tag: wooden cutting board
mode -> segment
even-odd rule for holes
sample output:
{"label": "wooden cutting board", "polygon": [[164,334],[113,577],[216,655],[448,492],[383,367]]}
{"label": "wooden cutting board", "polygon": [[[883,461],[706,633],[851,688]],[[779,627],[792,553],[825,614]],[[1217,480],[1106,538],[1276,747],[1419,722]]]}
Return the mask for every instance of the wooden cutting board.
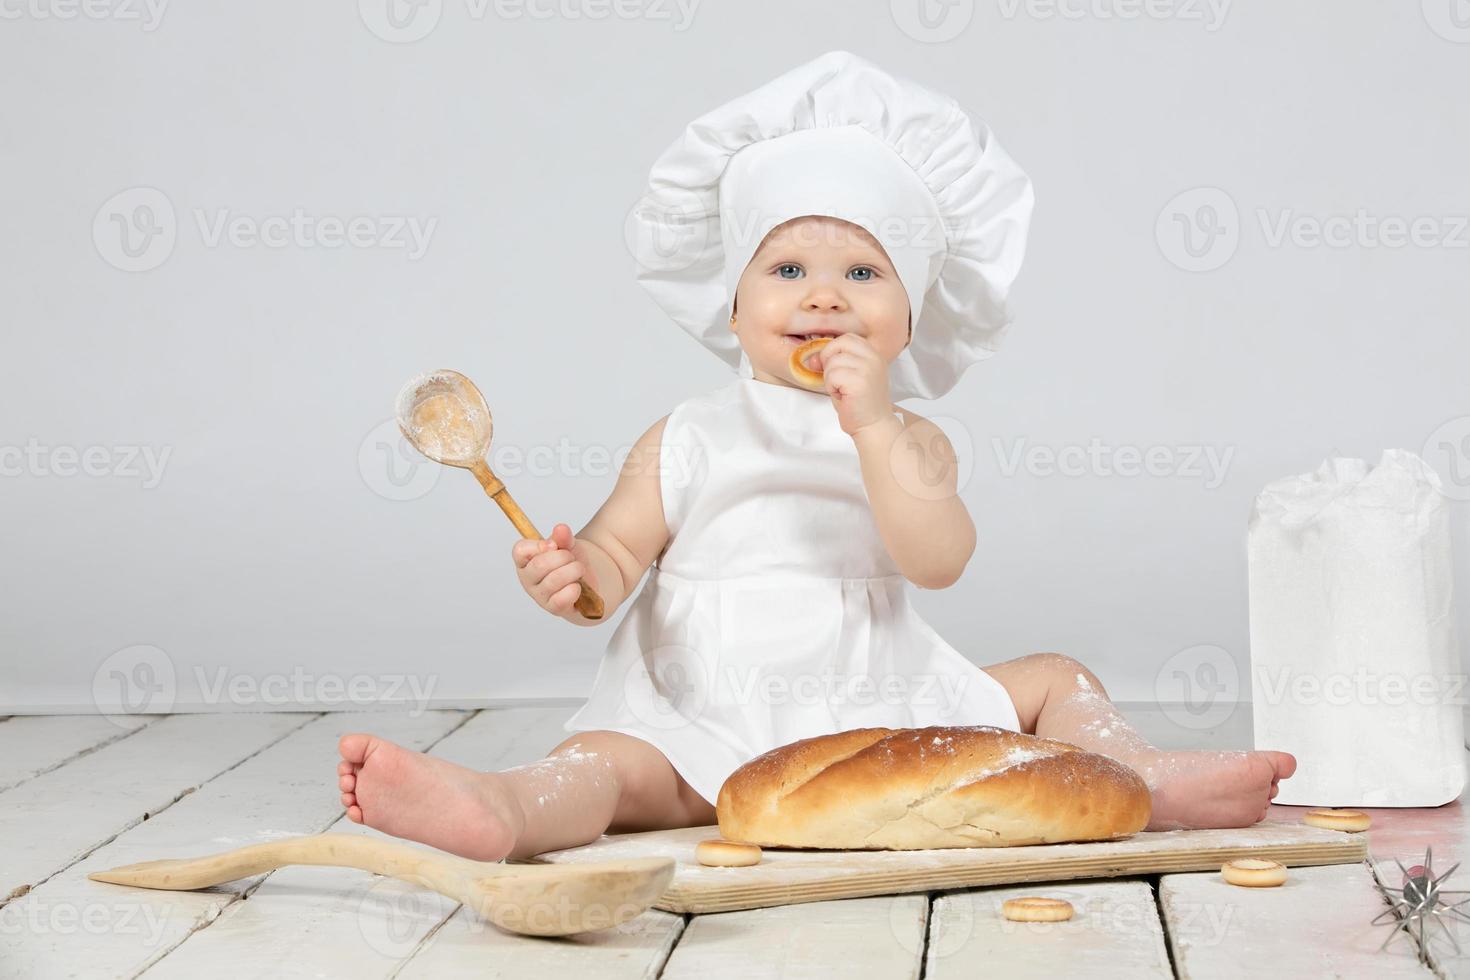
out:
{"label": "wooden cutting board", "polygon": [[711,868],[697,864],[693,854],[698,841],[720,836],[715,826],[602,837],[584,846],[538,855],[533,862],[586,862],[648,856],[666,856],[676,859],[675,879],[654,906],[676,913],[709,913],[835,899],[1033,881],[1057,881],[1142,874],[1218,870],[1225,861],[1240,857],[1270,858],[1289,867],[1363,862],[1367,857],[1367,837],[1299,824],[1267,821],[1245,829],[1144,832],[1120,841],[995,848],[963,848],[908,851],[838,851],[765,849],[761,864],[740,868]]}

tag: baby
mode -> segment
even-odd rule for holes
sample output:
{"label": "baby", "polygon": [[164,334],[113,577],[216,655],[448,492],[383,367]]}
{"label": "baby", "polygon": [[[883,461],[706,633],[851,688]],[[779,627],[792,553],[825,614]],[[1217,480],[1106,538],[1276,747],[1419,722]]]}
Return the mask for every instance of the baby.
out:
{"label": "baby", "polygon": [[[600,835],[710,824],[723,777],[754,754],[806,737],[867,726],[991,725],[1068,742],[1117,759],[1140,773],[1152,795],[1150,830],[1247,826],[1261,819],[1296,760],[1275,751],[1162,751],[1139,736],[1112,704],[1100,680],[1078,661],[1058,653],[1038,653],[980,668],[942,641],[908,603],[905,587],[943,589],[958,581],[976,546],[976,530],[959,492],[954,450],[937,424],[892,404],[899,397],[936,397],[993,347],[1006,318],[1003,301],[1029,214],[1030,185],[982,128],[977,135],[946,100],[844,52],[832,52],[699,119],[656,167],[657,186],[718,193],[722,211],[703,232],[720,243],[724,266],[649,246],[639,253],[645,285],[682,327],[727,360],[738,353],[743,374],[738,381],[681,403],[638,438],[610,496],[579,534],[558,523],[548,539],[516,541],[511,554],[522,587],[541,608],[578,626],[609,622],[647,572],[649,577],[611,638],[588,702],[566,725],[574,733],[538,762],[497,772],[476,772],[363,733],[340,739],[339,787],[350,820],[476,860],[518,858],[590,842]],[[834,338],[805,362],[823,375],[820,391],[805,387],[791,370],[791,353],[813,333]],[[604,618],[588,621],[574,609],[583,578],[605,599]],[[845,687],[817,700],[788,695],[818,676],[845,678]],[[932,217],[947,229],[933,240],[910,232]],[[670,476],[676,455],[695,475],[686,486]],[[917,680],[953,695],[940,707]],[[898,232],[873,214],[911,218]]]}
{"label": "baby", "polygon": [[[833,218],[803,217],[779,226],[763,242],[737,289],[738,337],[758,383],[799,388],[788,366],[796,335],[829,330],[838,336],[807,363],[820,368],[841,428],[856,444],[876,521],[906,578],[925,587],[940,587],[958,579],[974,548],[975,531],[959,495],[952,449],[939,427],[908,411],[896,419],[889,398],[886,367],[906,346],[908,330],[905,296],[881,245],[859,227]],[[587,843],[606,831],[616,833],[714,823],[713,804],[696,792],[658,749],[637,737],[614,731],[588,731],[564,740],[542,761],[498,772],[479,773],[362,733],[341,738],[340,789],[350,820],[474,859],[492,861]],[[1113,706],[1101,681],[1081,663],[1059,653],[1037,653],[983,668],[1006,689],[1023,732],[1061,740],[1114,757],[1140,772],[1153,796],[1150,830],[1246,826],[1262,819],[1279,781],[1294,772],[1295,760],[1285,752],[1162,751],[1145,742]],[[580,626],[607,622],[670,541],[660,499],[659,449],[666,415],[640,438],[608,500],[578,536],[559,523],[547,540],[521,539],[511,550],[521,585],[543,609]],[[945,473],[950,493],[916,506],[899,465]],[[572,608],[584,577],[607,603],[603,621],[586,620]],[[902,440],[916,452],[894,452],[894,440]]]}

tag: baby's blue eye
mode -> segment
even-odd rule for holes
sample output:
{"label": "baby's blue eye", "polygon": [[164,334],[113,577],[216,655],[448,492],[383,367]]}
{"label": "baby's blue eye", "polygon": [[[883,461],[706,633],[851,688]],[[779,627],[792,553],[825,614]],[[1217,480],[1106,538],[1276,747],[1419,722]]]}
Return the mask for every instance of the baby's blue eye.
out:
{"label": "baby's blue eye", "polygon": [[[793,279],[798,278],[803,271],[799,265],[787,263],[778,267],[778,275],[786,279]],[[793,270],[797,274],[789,276],[785,274],[787,270]]]}
{"label": "baby's blue eye", "polygon": [[856,273],[865,273],[868,275],[864,278],[854,280],[863,282],[870,281],[874,271],[871,267],[860,266],[850,270],[850,276]]}

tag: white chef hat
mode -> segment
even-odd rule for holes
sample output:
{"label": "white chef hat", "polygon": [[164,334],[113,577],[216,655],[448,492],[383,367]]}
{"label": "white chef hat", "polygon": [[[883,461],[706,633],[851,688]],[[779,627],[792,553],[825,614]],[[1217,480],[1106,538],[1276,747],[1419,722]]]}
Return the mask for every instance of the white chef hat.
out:
{"label": "white chef hat", "polygon": [[953,99],[896,76],[847,51],[831,51],[693,120],[652,166],[647,190],[629,217],[629,239],[636,259],[636,278],[678,325],[748,378],[752,369],[729,325],[737,282],[768,231],[783,222],[805,215],[831,216],[858,224],[883,245],[910,299],[912,343],[889,366],[893,400],[939,397],[951,389],[967,367],[995,352],[1011,318],[1006,296],[1022,261],[1033,202],[1031,183],[982,123],[973,122]]}

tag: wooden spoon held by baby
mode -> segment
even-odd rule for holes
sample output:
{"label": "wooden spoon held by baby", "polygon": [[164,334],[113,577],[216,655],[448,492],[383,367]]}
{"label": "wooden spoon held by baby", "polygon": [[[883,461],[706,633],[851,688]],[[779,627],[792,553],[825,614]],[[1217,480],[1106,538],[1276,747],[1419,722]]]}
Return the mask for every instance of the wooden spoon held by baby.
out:
{"label": "wooden spoon held by baby", "polygon": [[527,935],[554,936],[611,928],[642,913],[664,892],[673,877],[675,862],[667,858],[639,858],[583,864],[547,865],[514,865],[472,861],[449,854],[359,834],[325,833],[263,843],[196,858],[155,860],[89,873],[91,880],[163,890],[195,890],[292,865],[317,865],[355,868],[407,881],[459,901],[486,920],[506,930]]}
{"label": "wooden spoon held by baby", "polygon": [[[544,537],[516,503],[503,483],[493,474],[485,461],[493,433],[491,413],[481,392],[466,376],[452,370],[440,370],[414,378],[399,392],[396,405],[397,422],[406,439],[428,458],[441,464],[468,469],[475,475],[488,495],[500,506],[523,537],[540,540]],[[596,620],[604,616],[604,601],[584,578],[579,580],[581,591],[573,606],[587,619]]]}

